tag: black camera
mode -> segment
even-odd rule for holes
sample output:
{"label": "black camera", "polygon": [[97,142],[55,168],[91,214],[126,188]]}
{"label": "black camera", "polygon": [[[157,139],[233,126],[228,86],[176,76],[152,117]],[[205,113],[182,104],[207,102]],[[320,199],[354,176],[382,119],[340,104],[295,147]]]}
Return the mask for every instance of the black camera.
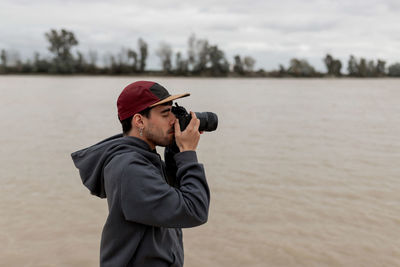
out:
{"label": "black camera", "polygon": [[[211,112],[195,112],[195,113],[197,117],[200,121],[199,131],[208,131],[208,132],[216,130],[216,129],[218,125],[218,118],[216,114]],[[190,113],[188,113],[184,107],[180,106],[176,103],[174,104],[177,106],[172,106],[172,112],[179,120],[180,127],[181,131],[184,131],[192,118]]]}

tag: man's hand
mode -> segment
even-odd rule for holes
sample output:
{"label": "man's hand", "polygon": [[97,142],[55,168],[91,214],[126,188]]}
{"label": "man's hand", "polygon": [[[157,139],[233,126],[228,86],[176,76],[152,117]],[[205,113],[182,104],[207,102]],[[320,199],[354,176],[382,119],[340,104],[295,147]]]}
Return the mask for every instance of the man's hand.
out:
{"label": "man's hand", "polygon": [[200,133],[198,129],[199,129],[200,121],[196,116],[194,112],[190,111],[192,118],[190,122],[182,133],[180,129],[179,121],[177,118],[174,125],[175,131],[175,137],[176,143],[180,151],[181,152],[191,150],[196,150],[200,137]]}

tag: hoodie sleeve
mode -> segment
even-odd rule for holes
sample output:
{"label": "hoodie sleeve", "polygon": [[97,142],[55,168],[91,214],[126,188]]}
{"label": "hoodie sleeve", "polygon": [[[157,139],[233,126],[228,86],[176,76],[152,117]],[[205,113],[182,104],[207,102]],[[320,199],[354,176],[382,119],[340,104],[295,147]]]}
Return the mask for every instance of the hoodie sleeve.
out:
{"label": "hoodie sleeve", "polygon": [[139,159],[135,159],[127,166],[122,175],[121,190],[121,203],[123,214],[127,220],[139,223],[161,227],[178,228],[193,227],[205,223],[208,218],[208,212],[210,196],[203,165],[198,163],[195,151],[185,151],[175,155],[175,159],[177,167],[177,176],[180,186],[177,188],[168,185],[158,169],[153,165]]}

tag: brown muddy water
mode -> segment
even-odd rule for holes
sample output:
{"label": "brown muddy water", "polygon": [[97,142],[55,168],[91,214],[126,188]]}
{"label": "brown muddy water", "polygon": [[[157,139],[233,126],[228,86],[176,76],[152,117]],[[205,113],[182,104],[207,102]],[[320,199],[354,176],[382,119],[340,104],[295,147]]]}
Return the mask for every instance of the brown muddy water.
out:
{"label": "brown muddy water", "polygon": [[[153,78],[175,93],[190,92],[192,96],[177,102],[195,111],[215,111],[219,116],[219,128],[216,132],[203,134],[198,149],[199,160],[204,163],[212,194],[209,222],[202,226],[184,230],[185,267],[222,266],[400,266],[400,79],[226,79]],[[124,86],[141,77],[61,77],[1,76],[0,81],[0,116],[1,120],[0,147],[0,266],[98,266],[100,234],[108,212],[106,201],[92,196],[82,184],[69,154],[121,131],[116,112],[116,98]]]}

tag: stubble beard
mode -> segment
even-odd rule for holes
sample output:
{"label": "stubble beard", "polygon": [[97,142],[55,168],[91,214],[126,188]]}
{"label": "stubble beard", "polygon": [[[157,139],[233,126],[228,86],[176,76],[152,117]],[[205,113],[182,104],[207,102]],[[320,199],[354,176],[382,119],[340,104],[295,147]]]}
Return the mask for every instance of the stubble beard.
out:
{"label": "stubble beard", "polygon": [[144,131],[144,136],[145,134],[146,139],[153,143],[153,144],[157,146],[161,146],[165,147],[173,143],[174,137],[174,135],[169,136],[169,130],[168,132],[164,134],[162,130],[154,127],[149,127],[148,129]]}

